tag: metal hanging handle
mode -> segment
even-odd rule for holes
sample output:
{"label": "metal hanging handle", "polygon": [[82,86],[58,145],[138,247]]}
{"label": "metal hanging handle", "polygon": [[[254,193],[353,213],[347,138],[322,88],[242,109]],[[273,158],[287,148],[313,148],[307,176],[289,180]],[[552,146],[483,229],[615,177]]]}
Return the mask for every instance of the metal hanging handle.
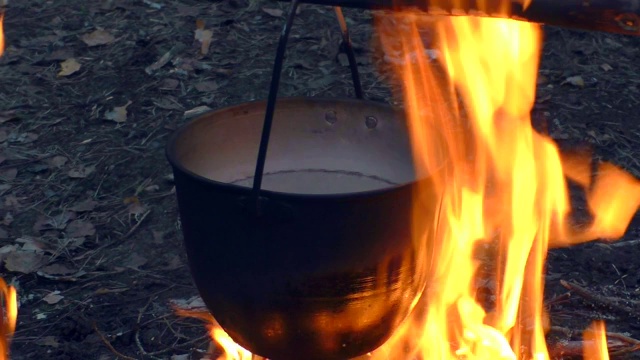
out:
{"label": "metal hanging handle", "polygon": [[[287,42],[289,37],[292,25],[298,9],[299,0],[293,0],[290,10],[280,36],[275,58],[263,125],[254,175],[252,190],[252,198],[257,214],[261,214],[260,198],[260,194],[266,158],[280,82]],[[363,99],[363,94],[355,56],[350,38],[346,21],[341,8],[336,6],[334,8],[341,29],[344,47],[346,51],[353,80],[356,98]]]}

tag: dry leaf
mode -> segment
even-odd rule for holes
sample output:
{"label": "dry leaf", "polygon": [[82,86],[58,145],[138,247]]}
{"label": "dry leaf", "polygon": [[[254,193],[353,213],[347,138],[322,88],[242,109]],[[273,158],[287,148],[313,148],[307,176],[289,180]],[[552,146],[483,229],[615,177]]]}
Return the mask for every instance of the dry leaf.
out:
{"label": "dry leaf", "polygon": [[5,267],[8,271],[17,272],[28,274],[32,273],[38,269],[43,263],[44,258],[44,254],[42,253],[31,251],[15,251],[14,253],[8,254],[4,260]]}
{"label": "dry leaf", "polygon": [[205,30],[205,22],[201,19],[196,19],[196,29],[194,35],[195,40],[201,43],[201,47],[200,51],[201,55],[207,55],[211,43],[213,32],[210,30]]}
{"label": "dry leaf", "polygon": [[14,110],[8,110],[6,111],[0,111],[0,124],[1,124],[10,120],[12,120],[17,118],[16,111]]}
{"label": "dry leaf", "polygon": [[605,63],[601,65],[601,68],[606,72],[613,70],[613,67],[606,63]]}
{"label": "dry leaf", "polygon": [[14,180],[17,176],[18,171],[17,168],[8,168],[6,169],[0,170],[0,180],[6,181],[10,181]]}
{"label": "dry leaf", "polygon": [[164,79],[162,83],[160,84],[159,89],[162,90],[174,90],[178,87],[179,83],[179,81],[175,79],[167,78],[169,79]]}
{"label": "dry leaf", "polygon": [[74,58],[70,58],[60,63],[61,71],[56,75],[61,77],[64,76],[68,76],[76,72],[81,68],[81,64]]}
{"label": "dry leaf", "polygon": [[66,228],[68,222],[76,218],[76,214],[71,211],[65,211],[53,217],[39,216],[33,226],[33,231],[56,230],[62,230]]}
{"label": "dry leaf", "polygon": [[61,292],[57,291],[52,291],[54,292],[51,292],[45,296],[44,296],[42,300],[52,305],[57,303],[65,297],[59,294]]}
{"label": "dry leaf", "polygon": [[25,236],[24,237],[20,237],[15,240],[18,243],[22,243],[21,251],[34,251],[38,253],[42,253],[47,249],[47,244],[41,241],[37,238]]}
{"label": "dry leaf", "polygon": [[67,275],[72,274],[76,272],[76,270],[70,269],[64,265],[56,263],[49,265],[42,268],[38,271],[39,275],[41,272],[42,274],[51,275]]}
{"label": "dry leaf", "polygon": [[60,168],[64,166],[67,163],[68,159],[67,157],[58,155],[53,157],[49,159],[47,159],[47,164],[52,168]]}
{"label": "dry leaf", "polygon": [[86,43],[89,47],[103,45],[111,43],[115,40],[114,36],[102,29],[98,29],[91,33],[86,34],[81,37],[82,41]]}
{"label": "dry leaf", "polygon": [[43,346],[50,346],[54,348],[56,348],[60,345],[56,338],[53,336],[45,336],[34,341],[35,344]]}
{"label": "dry leaf", "polygon": [[262,10],[266,13],[274,17],[282,17],[283,15],[283,10],[279,9],[263,7]]}
{"label": "dry leaf", "polygon": [[134,252],[128,257],[124,264],[124,266],[137,270],[138,270],[140,266],[142,266],[147,263],[147,259],[141,256]]}
{"label": "dry leaf", "polygon": [[72,169],[68,172],[68,176],[71,178],[85,178],[95,170],[95,166],[89,166],[79,165],[81,166]]}
{"label": "dry leaf", "polygon": [[204,105],[203,106],[199,106],[184,112],[184,118],[187,119],[195,117],[210,111],[213,110],[209,107]]}
{"label": "dry leaf", "polygon": [[585,86],[585,82],[583,78],[580,76],[573,76],[566,78],[566,79],[562,84],[568,83],[572,85],[580,87],[584,87]]}
{"label": "dry leaf", "polygon": [[66,228],[66,233],[68,237],[75,238],[86,236],[90,236],[94,235],[96,231],[94,225],[89,222],[81,220],[75,220],[70,222]]}
{"label": "dry leaf", "polygon": [[76,212],[82,212],[91,211],[98,205],[97,201],[91,199],[87,199],[87,200],[76,203],[71,207],[69,209]]}
{"label": "dry leaf", "polygon": [[10,134],[10,138],[9,140],[10,142],[19,143],[24,143],[22,144],[30,143],[38,139],[39,135],[35,133],[29,132],[25,132],[27,133],[22,133],[18,134],[14,133]]}
{"label": "dry leaf", "polygon": [[126,121],[127,117],[127,107],[133,102],[129,101],[124,105],[119,107],[114,107],[112,111],[109,111],[105,113],[105,119],[114,121],[118,123],[121,123]]}
{"label": "dry leaf", "polygon": [[195,84],[194,86],[198,91],[203,92],[211,92],[216,90],[220,87],[219,86],[215,81],[206,81]]}

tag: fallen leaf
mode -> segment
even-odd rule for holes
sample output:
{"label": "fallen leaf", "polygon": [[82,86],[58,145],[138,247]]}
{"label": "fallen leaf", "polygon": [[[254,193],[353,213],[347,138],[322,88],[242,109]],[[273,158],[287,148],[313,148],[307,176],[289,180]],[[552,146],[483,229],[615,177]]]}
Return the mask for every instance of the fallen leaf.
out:
{"label": "fallen leaf", "polygon": [[271,8],[263,7],[262,10],[266,13],[274,17],[282,17],[284,12],[280,9]]}
{"label": "fallen leaf", "polygon": [[17,168],[6,168],[8,169],[4,169],[0,170],[0,180],[6,181],[10,181],[14,180],[17,176],[18,171]]}
{"label": "fallen leaf", "polygon": [[9,135],[9,141],[15,143],[20,143],[25,144],[30,143],[38,139],[39,135],[35,133],[29,132],[25,132],[27,133],[13,133]]}
{"label": "fallen leaf", "polygon": [[184,118],[187,119],[195,117],[210,111],[212,110],[211,108],[205,105],[201,106],[199,106],[184,112]]}
{"label": "fallen leaf", "polygon": [[124,105],[119,107],[114,107],[113,110],[109,111],[105,113],[105,119],[114,121],[118,123],[121,123],[126,121],[127,117],[127,107],[133,102],[129,101]]}
{"label": "fallen leaf", "polygon": [[16,111],[14,110],[9,110],[5,111],[0,111],[0,124],[4,123],[6,122],[17,118]]}
{"label": "fallen leaf", "polygon": [[8,271],[21,273],[28,274],[32,273],[38,269],[43,263],[44,258],[44,254],[32,251],[15,251],[14,253],[8,254],[4,260],[5,267]]}
{"label": "fallen leaf", "polygon": [[1,223],[7,226],[11,225],[14,219],[13,214],[12,216],[11,212],[7,212],[3,218]]}
{"label": "fallen leaf", "polygon": [[98,29],[90,33],[83,35],[81,39],[90,47],[108,44],[115,41],[115,37],[106,31],[101,29]]}
{"label": "fallen leaf", "polygon": [[70,58],[66,60],[61,62],[60,65],[61,69],[57,75],[58,77],[68,76],[76,72],[81,68],[81,64],[74,58]]}
{"label": "fallen leaf", "polygon": [[178,255],[174,255],[168,263],[163,269],[166,270],[174,270],[179,268],[183,266],[183,264]]}
{"label": "fallen leaf", "polygon": [[74,57],[74,52],[72,49],[68,49],[64,48],[65,49],[59,49],[52,52],[47,58],[47,60],[52,61],[63,61],[68,59]]}
{"label": "fallen leaf", "polygon": [[125,260],[124,265],[126,267],[133,268],[131,269],[139,270],[139,267],[142,266],[147,263],[147,259],[134,252]]}
{"label": "fallen leaf", "polygon": [[200,7],[184,5],[180,4],[176,4],[176,9],[179,16],[190,16],[194,17],[198,16],[201,12],[202,10]]}
{"label": "fallen leaf", "polygon": [[72,220],[76,218],[76,214],[71,211],[65,211],[57,215],[52,217],[44,216],[39,216],[33,226],[33,230],[37,232],[39,231],[52,230],[61,230],[65,229],[68,223]]}
{"label": "fallen leaf", "polygon": [[95,226],[91,223],[87,221],[79,220],[74,220],[67,225],[66,230],[66,235],[69,237],[74,238],[86,236],[91,236],[95,235],[96,229],[95,231]]}
{"label": "fallen leaf", "polygon": [[179,81],[175,79],[167,78],[169,79],[164,79],[162,83],[160,84],[159,89],[162,90],[174,90],[178,87],[179,83]]}
{"label": "fallen leaf", "polygon": [[56,348],[60,345],[56,338],[53,336],[45,336],[34,341],[35,344],[42,346],[49,346],[55,348]]}
{"label": "fallen leaf", "polygon": [[71,207],[69,209],[76,212],[83,212],[92,211],[98,204],[98,202],[92,199],[89,199],[76,203]]}
{"label": "fallen leaf", "polygon": [[144,191],[149,192],[154,192],[159,190],[161,188],[157,185],[151,185],[144,188]]}
{"label": "fallen leaf", "polygon": [[16,239],[15,241],[18,243],[22,243],[21,251],[33,251],[37,253],[42,253],[47,249],[47,244],[41,241],[37,238],[32,237],[28,236],[24,236]]}
{"label": "fallen leaf", "polygon": [[64,265],[59,263],[55,263],[41,268],[38,272],[40,274],[53,275],[51,276],[67,275],[71,274],[76,273],[76,270],[70,269]]}
{"label": "fallen leaf", "polygon": [[580,76],[572,76],[567,78],[563,81],[561,85],[567,83],[576,86],[580,87],[584,87],[585,86],[585,82],[583,78]]}
{"label": "fallen leaf", "polygon": [[203,92],[211,92],[216,90],[220,87],[219,86],[215,81],[206,81],[195,84],[194,86],[198,91]]}
{"label": "fallen leaf", "polygon": [[81,165],[77,167],[72,169],[68,172],[68,176],[71,178],[85,178],[94,171],[95,171],[95,166],[87,166]]}
{"label": "fallen leaf", "polygon": [[60,168],[64,166],[67,163],[68,159],[67,157],[58,155],[51,158],[47,159],[47,164],[52,168]]}
{"label": "fallen leaf", "polygon": [[196,295],[188,299],[172,299],[168,300],[175,306],[183,310],[195,310],[204,309],[207,307],[201,297]]}
{"label": "fallen leaf", "polygon": [[201,55],[207,55],[211,43],[213,32],[210,30],[205,30],[205,22],[201,19],[196,19],[196,29],[194,35],[195,40],[201,43],[201,47],[200,51]]}
{"label": "fallen leaf", "polygon": [[606,63],[603,63],[601,66],[602,69],[606,72],[613,70],[613,67]]}
{"label": "fallen leaf", "polygon": [[64,298],[65,297],[59,294],[61,292],[57,291],[52,291],[41,299],[51,305],[58,303],[58,302]]}
{"label": "fallen leaf", "polygon": [[163,109],[170,110],[180,110],[184,109],[182,105],[179,103],[177,99],[172,96],[165,96],[156,101],[154,101],[154,105],[155,105]]}

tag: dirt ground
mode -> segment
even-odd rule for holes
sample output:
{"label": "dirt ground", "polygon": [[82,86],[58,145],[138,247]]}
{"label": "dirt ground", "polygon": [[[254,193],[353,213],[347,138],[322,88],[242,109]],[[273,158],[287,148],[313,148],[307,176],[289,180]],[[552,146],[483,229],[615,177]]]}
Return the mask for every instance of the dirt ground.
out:
{"label": "dirt ground", "polygon": [[[163,154],[168,134],[187,121],[186,114],[266,97],[276,43],[288,4],[261,0],[224,0],[215,2],[187,0],[127,1],[25,0],[11,2],[5,16],[6,52],[0,63],[0,268],[2,277],[17,286],[20,300],[18,326],[12,345],[11,359],[200,359],[210,344],[202,322],[174,315],[172,300],[185,305],[198,294],[191,281],[182,244],[170,167]],[[598,157],[609,160],[640,176],[640,38],[547,28],[534,117],[547,125],[552,136],[563,144],[586,144],[595,148]],[[616,243],[595,242],[566,249],[553,250],[549,255],[546,298],[557,339],[577,339],[591,319],[604,318],[610,331],[640,340],[640,221],[636,218],[624,239]],[[331,8],[303,5],[293,30],[282,82],[281,95],[353,96],[348,68],[339,54],[340,33]],[[368,99],[390,101],[387,76],[376,71],[385,57],[371,48],[371,18],[369,13],[346,9]],[[203,56],[201,41],[193,39],[199,26],[202,40],[210,29],[213,41]],[[627,349],[638,344],[620,337]],[[615,358],[640,358],[633,352]]]}

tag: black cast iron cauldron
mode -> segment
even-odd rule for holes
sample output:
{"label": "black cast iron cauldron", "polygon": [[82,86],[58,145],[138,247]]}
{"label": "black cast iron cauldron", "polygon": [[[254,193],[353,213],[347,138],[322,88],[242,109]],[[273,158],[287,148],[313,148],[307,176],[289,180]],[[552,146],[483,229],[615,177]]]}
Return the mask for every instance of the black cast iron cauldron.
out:
{"label": "black cast iron cauldron", "polygon": [[179,129],[170,140],[166,153],[173,168],[184,239],[192,275],[203,299],[217,321],[237,343],[256,354],[273,359],[345,359],[364,354],[380,346],[406,317],[425,286],[426,242],[412,240],[411,231],[427,232],[411,222],[412,195],[417,185],[403,114],[386,105],[360,100],[287,98],[278,100],[258,205],[252,201],[251,185],[266,102],[254,102],[230,107],[203,115]]}

